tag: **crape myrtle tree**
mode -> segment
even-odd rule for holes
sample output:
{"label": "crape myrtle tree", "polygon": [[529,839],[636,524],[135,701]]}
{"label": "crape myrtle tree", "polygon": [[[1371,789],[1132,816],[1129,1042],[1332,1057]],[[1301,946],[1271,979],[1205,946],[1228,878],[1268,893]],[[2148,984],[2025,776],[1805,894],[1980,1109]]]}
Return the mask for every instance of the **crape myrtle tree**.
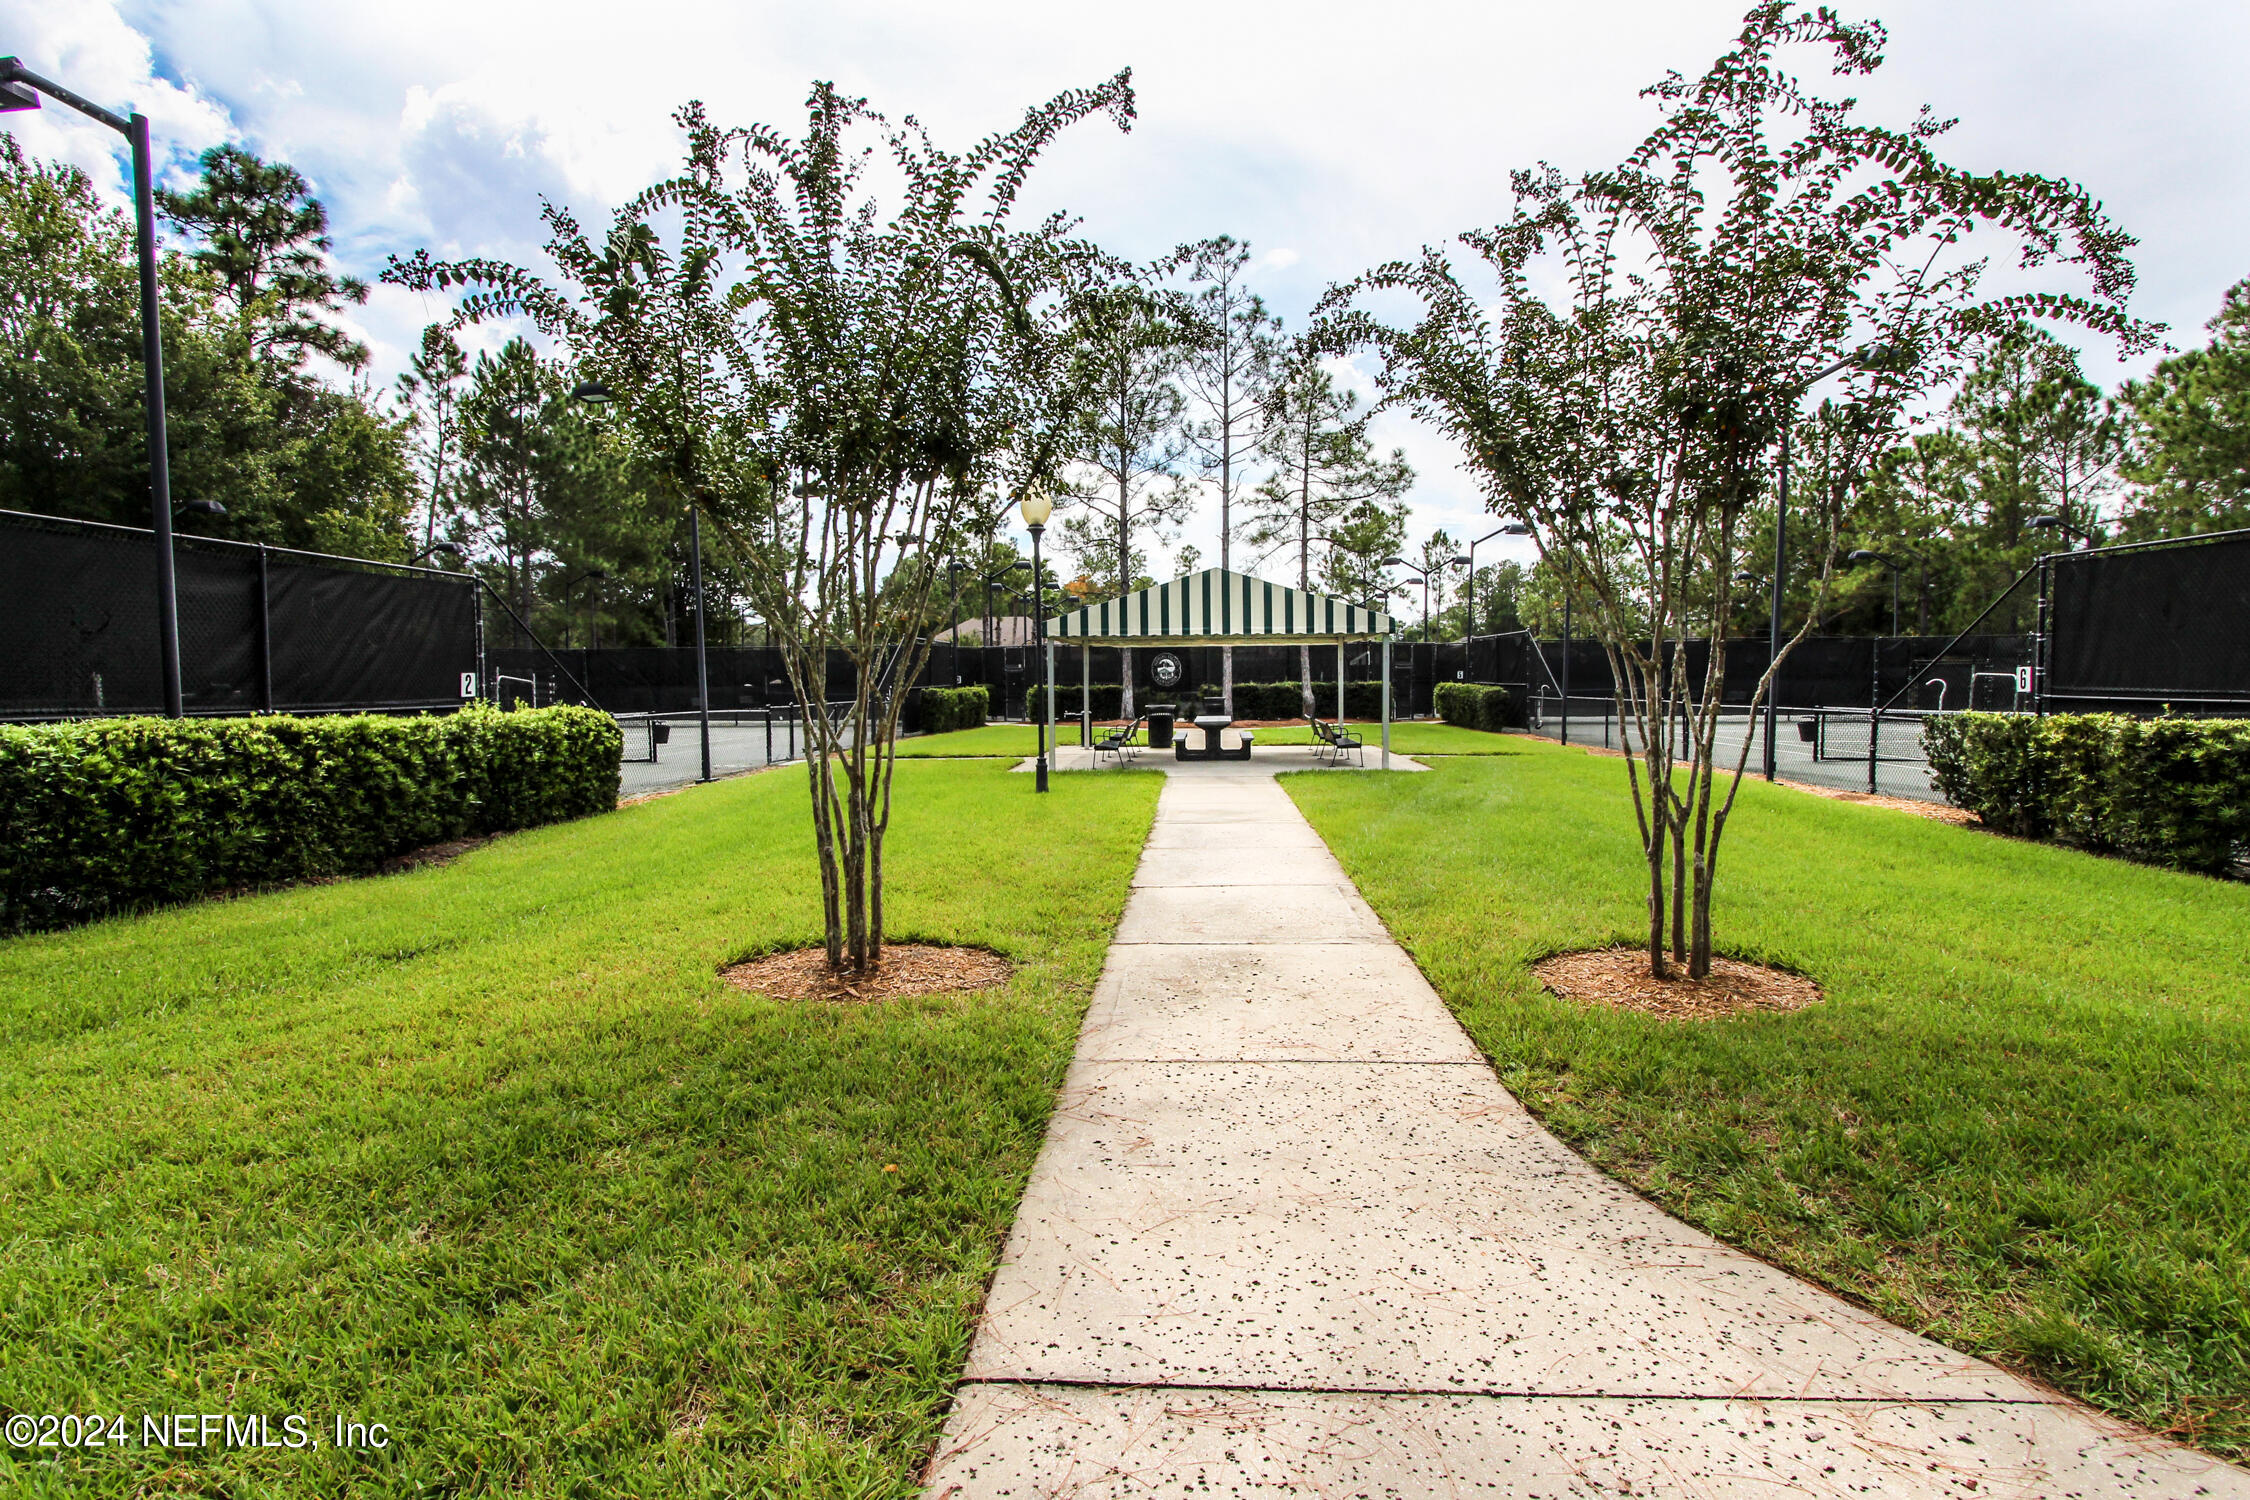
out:
{"label": "crape myrtle tree", "polygon": [[[1051,482],[1060,457],[1052,416],[1073,266],[1100,261],[1060,217],[1020,231],[1009,220],[1036,156],[1064,127],[1101,111],[1128,129],[1134,106],[1128,73],[1095,88],[1064,93],[962,154],[941,151],[911,117],[897,125],[826,83],[814,85],[801,140],[767,126],[722,130],[692,103],[677,116],[688,138],[687,170],[627,202],[598,240],[562,208],[545,209],[560,286],[500,262],[435,263],[420,255],[388,273],[410,286],[468,286],[461,318],[526,317],[562,346],[584,378],[605,388],[640,461],[725,536],[769,643],[779,649],[808,734],[807,766],[830,966],[862,973],[880,965],[884,943],[883,862],[902,689],[922,669],[930,644],[904,627],[925,619],[945,570],[930,561],[959,551],[980,490],[1015,494]],[[831,653],[853,668],[849,701],[828,703]],[[866,180],[878,161],[891,181],[889,211]],[[885,591],[886,579],[903,568],[909,586]]]}
{"label": "crape myrtle tree", "polygon": [[[1193,287],[1185,309],[1187,344],[1180,381],[1202,415],[1184,430],[1205,480],[1214,483],[1218,507],[1219,569],[1232,569],[1236,512],[1264,424],[1263,402],[1279,360],[1281,320],[1268,313],[1262,299],[1244,284],[1251,256],[1249,245],[1224,234],[1179,248],[1164,266]],[[1225,709],[1231,716],[1234,704],[1234,654],[1232,645],[1221,647],[1221,689]],[[1182,573],[1192,573],[1201,559],[1193,549],[1182,549],[1177,565]]]}
{"label": "crape myrtle tree", "polygon": [[[1472,292],[1437,248],[1331,290],[1318,312],[1327,347],[1377,349],[1383,395],[1436,423],[1459,443],[1496,513],[1532,524],[1545,560],[1562,564],[1613,664],[1619,709],[1637,753],[1625,761],[1647,869],[1648,962],[1655,977],[1668,977],[1666,946],[1693,979],[1709,974],[1711,881],[1753,736],[1747,736],[1722,792],[1714,756],[1730,617],[1762,580],[1742,577],[1746,516],[1766,492],[1774,445],[1810,383],[1842,365],[1842,393],[1822,409],[1838,480],[1821,493],[1792,495],[1793,521],[1820,537],[1824,587],[1850,475],[1895,441],[1914,402],[1957,370],[1961,350],[2037,317],[2078,324],[2145,348],[2155,335],[2126,314],[2132,243],[2079,186],[2040,176],[1962,171],[1937,154],[1948,124],[1925,111],[1903,131],[1862,122],[1852,99],[1823,97],[1776,64],[1790,45],[1825,52],[1837,76],[1868,74],[1880,64],[1884,29],[1778,0],[1749,11],[1735,46],[1696,81],[1674,75],[1649,90],[1663,118],[1622,166],[1570,180],[1551,168],[1514,173],[1516,208],[1503,224],[1460,236],[1498,283]],[[2084,274],[2090,293],[1983,292],[1979,235],[2007,240],[2025,279],[2060,266]],[[1392,327],[1359,304],[1371,293],[1418,298],[1420,321]],[[1706,672],[1691,680],[1683,644],[1704,633],[1712,640]],[[1774,680],[1770,665],[1751,699],[1755,714]]]}
{"label": "crape myrtle tree", "polygon": [[[1311,590],[1317,561],[1327,551],[1339,593],[1372,602],[1376,585],[1365,566],[1366,541],[1380,558],[1398,550],[1391,529],[1403,537],[1403,509],[1390,505],[1412,485],[1415,476],[1400,450],[1378,458],[1366,430],[1373,413],[1360,409],[1357,394],[1339,388],[1310,347],[1300,345],[1288,351],[1265,391],[1261,407],[1260,453],[1273,467],[1247,500],[1252,518],[1247,540],[1270,555],[1294,553],[1298,588]],[[1309,644],[1299,648],[1303,715],[1315,716]]]}

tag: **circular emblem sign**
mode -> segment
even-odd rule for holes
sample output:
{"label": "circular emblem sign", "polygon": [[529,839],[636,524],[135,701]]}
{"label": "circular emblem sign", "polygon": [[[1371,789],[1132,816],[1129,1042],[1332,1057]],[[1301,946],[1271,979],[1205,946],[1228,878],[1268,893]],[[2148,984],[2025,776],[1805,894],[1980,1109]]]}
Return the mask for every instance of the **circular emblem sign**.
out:
{"label": "circular emblem sign", "polygon": [[1149,669],[1152,682],[1157,686],[1168,691],[1179,687],[1185,679],[1185,668],[1182,659],[1175,653],[1167,651],[1158,653],[1153,659]]}

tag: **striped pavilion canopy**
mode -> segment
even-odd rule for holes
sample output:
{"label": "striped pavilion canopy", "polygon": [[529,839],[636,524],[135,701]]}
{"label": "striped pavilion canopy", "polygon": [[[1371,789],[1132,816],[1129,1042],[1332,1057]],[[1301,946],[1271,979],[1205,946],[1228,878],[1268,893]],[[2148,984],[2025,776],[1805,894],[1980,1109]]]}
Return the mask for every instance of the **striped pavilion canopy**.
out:
{"label": "striped pavilion canopy", "polygon": [[1394,633],[1393,617],[1330,596],[1293,589],[1247,575],[1213,568],[1051,617],[1045,622],[1047,638],[1150,645],[1239,644],[1285,642],[1307,644],[1382,637]]}

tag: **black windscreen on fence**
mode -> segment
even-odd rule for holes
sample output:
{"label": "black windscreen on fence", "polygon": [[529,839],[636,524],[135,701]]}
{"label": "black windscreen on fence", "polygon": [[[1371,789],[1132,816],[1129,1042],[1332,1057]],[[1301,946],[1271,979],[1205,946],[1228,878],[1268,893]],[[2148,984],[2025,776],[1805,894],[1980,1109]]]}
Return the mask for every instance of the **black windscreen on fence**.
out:
{"label": "black windscreen on fence", "polygon": [[2235,532],[2171,543],[2057,554],[2051,558],[2051,639],[2045,696],[2059,708],[2099,705],[2213,707],[2250,703],[2250,532]]}
{"label": "black windscreen on fence", "polygon": [[[1811,637],[1799,642],[1783,662],[1779,696],[1784,708],[1869,707],[1880,701],[1911,708],[2012,707],[2016,669],[2032,662],[2033,639],[2027,635]],[[1613,686],[1608,656],[1599,641],[1575,639],[1566,644],[1521,633],[1400,649],[1401,660],[1411,660],[1415,684],[1425,695],[1429,681],[1464,680],[1512,685],[1529,699],[1561,697],[1565,682],[1573,700],[1612,698]],[[1727,643],[1721,702],[1746,705],[1766,669],[1770,651],[1765,640],[1747,639]],[[1709,664],[1710,642],[1698,638],[1685,643],[1688,681],[1700,688]]]}
{"label": "black windscreen on fence", "polygon": [[[195,714],[457,707],[462,674],[479,670],[476,583],[467,577],[340,560],[315,562],[307,554],[180,536],[174,548],[184,706]],[[0,511],[0,718],[33,719],[162,711],[155,545],[153,532]]]}

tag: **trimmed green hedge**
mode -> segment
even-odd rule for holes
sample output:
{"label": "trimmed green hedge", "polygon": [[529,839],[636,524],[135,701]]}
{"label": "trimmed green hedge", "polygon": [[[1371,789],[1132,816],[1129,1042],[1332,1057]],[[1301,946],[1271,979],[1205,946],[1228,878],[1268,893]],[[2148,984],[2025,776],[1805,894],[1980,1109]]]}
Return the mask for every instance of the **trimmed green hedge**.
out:
{"label": "trimmed green hedge", "polygon": [[954,688],[925,688],[920,690],[917,714],[920,730],[925,733],[940,733],[983,726],[988,721],[990,700],[987,688],[981,685]]}
{"label": "trimmed green hedge", "polygon": [[[1092,707],[1096,720],[1114,720],[1121,716],[1122,687],[1117,683],[1094,683],[1091,688]],[[1074,719],[1082,709],[1082,690],[1079,684],[1058,682],[1056,691],[1057,719]],[[1036,684],[1028,690],[1026,713],[1034,721],[1042,717],[1041,708],[1044,696],[1044,684]]]}
{"label": "trimmed green hedge", "polygon": [[2222,874],[2250,853],[2250,720],[2142,719],[2113,714],[2033,716],[1960,713],[1925,720],[1923,740],[1934,784],[1945,797],[1999,831],[2211,874]]}
{"label": "trimmed green hedge", "polygon": [[1439,718],[1445,722],[1469,729],[1496,732],[1521,726],[1522,722],[1508,688],[1498,685],[1458,682],[1438,682],[1433,689],[1433,704]]}
{"label": "trimmed green hedge", "polygon": [[432,843],[539,825],[608,810],[616,805],[623,737],[614,718],[595,710],[570,706],[508,713],[473,704],[452,716],[202,719],[121,718],[42,726],[0,726],[0,931],[49,928],[236,888],[370,870],[391,856]]}
{"label": "trimmed green hedge", "polygon": [[[1304,717],[1302,687],[1297,679],[1270,683],[1237,683],[1235,687],[1236,714],[1241,718],[1286,720]],[[1372,720],[1381,718],[1382,686],[1380,679],[1345,683],[1345,718]],[[1335,684],[1315,682],[1313,690],[1316,717],[1332,719],[1336,714]],[[1394,681],[1394,710],[1398,685]]]}

